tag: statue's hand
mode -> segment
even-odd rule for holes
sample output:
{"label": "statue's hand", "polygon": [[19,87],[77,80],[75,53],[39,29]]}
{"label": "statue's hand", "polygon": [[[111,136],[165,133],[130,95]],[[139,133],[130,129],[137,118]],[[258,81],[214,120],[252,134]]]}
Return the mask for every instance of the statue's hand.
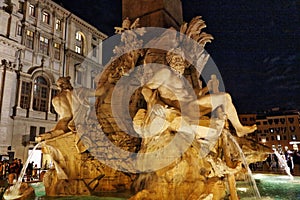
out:
{"label": "statue's hand", "polygon": [[163,118],[167,117],[166,116],[166,111],[164,106],[163,108],[163,106],[159,104],[155,104],[152,108],[152,112],[157,116]]}
{"label": "statue's hand", "polygon": [[51,133],[49,132],[45,133],[44,133],[36,137],[35,136],[35,141],[39,143],[40,142],[45,140],[51,138]]}
{"label": "statue's hand", "polygon": [[63,130],[52,130],[52,131],[41,134],[37,137],[35,139],[36,142],[39,142],[49,139],[59,136],[65,133]]}

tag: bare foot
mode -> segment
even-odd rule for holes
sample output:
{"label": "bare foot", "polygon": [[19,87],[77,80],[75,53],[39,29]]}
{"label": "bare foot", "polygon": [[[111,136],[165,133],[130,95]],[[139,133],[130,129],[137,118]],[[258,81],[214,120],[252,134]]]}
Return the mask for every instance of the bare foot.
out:
{"label": "bare foot", "polygon": [[250,126],[244,126],[240,128],[238,128],[237,127],[236,132],[239,137],[242,137],[246,135],[255,131],[256,129],[257,131],[257,127],[255,123],[254,125]]}

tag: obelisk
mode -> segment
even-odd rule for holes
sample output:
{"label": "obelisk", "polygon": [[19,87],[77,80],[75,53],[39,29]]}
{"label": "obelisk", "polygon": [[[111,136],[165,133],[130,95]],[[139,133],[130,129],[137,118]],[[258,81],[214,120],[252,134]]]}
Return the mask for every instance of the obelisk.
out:
{"label": "obelisk", "polygon": [[183,21],[182,10],[182,4],[181,0],[122,0],[122,16],[124,20],[127,16],[131,20],[135,20],[136,18],[140,18],[140,23],[139,23],[141,27],[160,27],[167,28],[172,27],[177,28],[181,25]]}

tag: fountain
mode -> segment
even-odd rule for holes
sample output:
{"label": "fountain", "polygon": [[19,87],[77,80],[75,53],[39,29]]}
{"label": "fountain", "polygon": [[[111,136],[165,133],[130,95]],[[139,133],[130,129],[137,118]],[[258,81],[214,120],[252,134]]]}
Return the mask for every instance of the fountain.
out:
{"label": "fountain", "polygon": [[281,167],[282,165],[284,169],[287,174],[290,178],[292,180],[294,179],[293,175],[292,175],[289,167],[286,161],[286,159],[281,156],[278,151],[274,150],[274,153],[278,159],[278,161]]}
{"label": "fountain", "polygon": [[26,174],[26,170],[29,163],[33,155],[34,151],[35,150],[43,144],[44,143],[38,143],[38,144],[34,146],[33,150],[26,160],[18,178],[18,180],[16,180],[14,185],[10,186],[5,192],[3,196],[4,199],[18,199],[26,197],[32,194],[33,192],[33,188],[28,185],[27,183],[23,183],[23,180]]}
{"label": "fountain", "polygon": [[[219,91],[220,82],[215,78],[206,81],[208,86],[204,88],[198,76],[209,77],[202,70],[209,60],[209,56],[204,49],[205,44],[214,38],[201,30],[206,26],[201,17],[195,17],[191,22],[182,24],[179,33],[173,29],[153,28],[138,28],[139,18],[132,23],[129,19],[125,19],[122,26],[116,28],[122,41],[114,49],[114,55],[99,75],[97,89],[72,88],[69,77],[60,77],[56,83],[61,90],[52,102],[60,117],[56,127],[51,131],[37,137],[37,141],[43,141],[43,153],[51,154],[55,168],[48,170],[43,179],[47,196],[102,195],[107,192],[124,193],[132,200],[141,199],[221,199],[229,198],[233,200],[238,199],[236,188],[236,175],[241,174],[250,174],[248,163],[264,160],[270,152],[268,148],[244,137],[248,133],[255,131],[256,126],[241,126],[229,94]],[[89,97],[97,97],[95,105],[89,105]],[[219,75],[216,66],[209,66],[210,70]],[[255,183],[251,182],[254,186],[254,196],[259,199],[259,194],[255,188]],[[235,130],[228,129],[231,122]]]}

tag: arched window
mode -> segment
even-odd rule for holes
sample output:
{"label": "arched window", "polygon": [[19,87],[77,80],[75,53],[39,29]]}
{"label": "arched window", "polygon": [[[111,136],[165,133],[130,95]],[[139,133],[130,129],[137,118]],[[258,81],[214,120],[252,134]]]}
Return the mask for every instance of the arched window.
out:
{"label": "arched window", "polygon": [[84,42],[84,38],[82,33],[78,31],[77,30],[75,37],[76,41],[75,46],[75,52],[79,54],[83,54],[83,49],[84,45],[83,47]]}
{"label": "arched window", "polygon": [[46,112],[48,107],[49,91],[49,86],[47,81],[44,77],[40,76],[39,76],[34,80],[33,97],[33,110]]}

